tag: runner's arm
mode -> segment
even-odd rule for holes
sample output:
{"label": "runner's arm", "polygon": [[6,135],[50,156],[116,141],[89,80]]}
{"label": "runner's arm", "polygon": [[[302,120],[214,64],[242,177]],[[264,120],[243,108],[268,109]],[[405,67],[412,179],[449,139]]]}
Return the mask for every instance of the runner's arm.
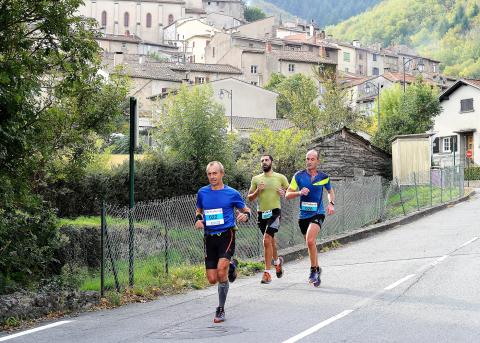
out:
{"label": "runner's arm", "polygon": [[246,207],[242,208],[237,210],[240,212],[237,216],[237,221],[246,222],[250,219],[251,215],[251,211],[250,208]]}
{"label": "runner's arm", "polygon": [[249,201],[253,201],[257,198],[259,191],[257,185],[252,182],[252,184],[250,188],[249,193],[247,196],[247,198]]}
{"label": "runner's arm", "polygon": [[293,187],[289,187],[286,192],[285,194],[285,198],[288,199],[292,199],[296,197],[301,195],[301,192],[297,190],[293,189],[291,188]]}
{"label": "runner's arm", "polygon": [[195,217],[195,228],[200,229],[204,229],[203,218],[203,209],[201,208],[196,208]]}

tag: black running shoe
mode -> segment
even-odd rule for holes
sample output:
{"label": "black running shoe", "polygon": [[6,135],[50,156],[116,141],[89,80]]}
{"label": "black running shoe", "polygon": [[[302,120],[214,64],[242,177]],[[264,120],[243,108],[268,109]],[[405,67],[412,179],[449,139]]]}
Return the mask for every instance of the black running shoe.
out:
{"label": "black running shoe", "polygon": [[217,307],[214,319],[214,323],[220,323],[225,321],[225,312],[223,307]]}
{"label": "black running shoe", "polygon": [[228,278],[230,282],[234,282],[237,277],[237,273],[236,270],[238,265],[238,261],[236,259],[232,259],[230,262],[228,273]]}
{"label": "black running shoe", "polygon": [[322,270],[319,266],[317,269],[317,278],[313,284],[315,287],[319,287],[321,283],[320,275],[321,277]]}

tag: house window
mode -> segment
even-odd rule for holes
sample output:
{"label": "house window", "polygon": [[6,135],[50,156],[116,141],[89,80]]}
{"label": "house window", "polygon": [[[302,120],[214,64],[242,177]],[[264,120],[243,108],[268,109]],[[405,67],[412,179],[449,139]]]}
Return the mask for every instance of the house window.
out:
{"label": "house window", "polygon": [[174,21],[174,16],[171,14],[169,14],[168,19],[168,25],[171,25]]}
{"label": "house window", "polygon": [[471,99],[463,99],[460,101],[461,105],[460,113],[461,112],[469,112],[474,111],[473,102],[473,98],[469,98]]}
{"label": "house window", "polygon": [[343,53],[343,58],[345,62],[350,62],[350,53],[346,52]]}
{"label": "house window", "polygon": [[373,61],[377,61],[377,54],[374,53],[373,56]]}
{"label": "house window", "polygon": [[295,64],[289,64],[288,67],[288,71],[291,72],[295,72]]}
{"label": "house window", "polygon": [[249,47],[252,48],[254,47],[254,44],[253,43],[249,43]]}
{"label": "house window", "polygon": [[372,70],[372,75],[379,75],[379,68],[377,67],[373,67]]}
{"label": "house window", "polygon": [[130,13],[126,12],[124,14],[124,26],[127,27],[129,26],[129,14]]}
{"label": "house window", "polygon": [[205,82],[205,77],[195,77],[195,84],[204,84]]}
{"label": "house window", "polygon": [[442,138],[442,151],[445,152],[450,152],[451,150],[451,137],[444,137],[446,138]]}
{"label": "house window", "polygon": [[330,56],[330,54],[328,50],[326,50],[325,55],[328,59]]}
{"label": "house window", "polygon": [[359,65],[359,74],[362,75],[363,75],[363,65]]}
{"label": "house window", "polygon": [[259,83],[255,81],[251,81],[250,83],[255,86],[259,85],[257,84]]}
{"label": "house window", "polygon": [[130,36],[130,31],[128,30],[125,31],[125,36]]}
{"label": "house window", "polygon": [[101,15],[101,23],[102,27],[106,27],[107,25],[107,12],[105,11],[103,11]]}
{"label": "house window", "polygon": [[257,72],[257,65],[251,65],[251,74],[256,74]]}
{"label": "house window", "polygon": [[345,72],[349,72],[349,68],[347,67],[345,67]]}
{"label": "house window", "polygon": [[358,54],[359,60],[363,60],[363,54],[359,54],[359,56]]}
{"label": "house window", "polygon": [[147,13],[146,18],[146,26],[147,28],[151,28],[152,24],[152,17],[151,13]]}
{"label": "house window", "polygon": [[192,44],[192,48],[195,48],[195,41],[193,41]]}
{"label": "house window", "polygon": [[433,69],[433,73],[436,73],[437,71],[437,66],[435,63],[432,67]]}
{"label": "house window", "polygon": [[215,47],[212,47],[212,56],[214,59],[215,55]]}

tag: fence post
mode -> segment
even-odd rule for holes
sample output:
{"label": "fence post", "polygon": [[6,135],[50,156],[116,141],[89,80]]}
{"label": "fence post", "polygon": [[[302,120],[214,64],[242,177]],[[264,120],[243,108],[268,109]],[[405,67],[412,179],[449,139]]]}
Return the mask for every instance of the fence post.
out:
{"label": "fence post", "polygon": [[441,200],[440,203],[443,203],[443,169],[440,169],[441,174],[440,185],[440,196]]}
{"label": "fence post", "polygon": [[165,258],[165,274],[168,275],[169,273],[169,262],[168,251],[169,247],[168,232],[168,226],[169,225],[165,226],[165,254],[164,252]]}
{"label": "fence post", "polygon": [[100,261],[101,274],[100,277],[100,294],[103,299],[104,295],[104,266],[105,268],[104,261],[104,239],[106,220],[106,216],[105,201],[102,201],[101,218],[100,238],[101,242],[100,241],[101,246],[100,251],[101,256]]}
{"label": "fence post", "polygon": [[430,179],[429,177],[430,181],[430,204],[432,208],[433,206],[433,193],[432,176],[432,169],[430,169]]}
{"label": "fence post", "polygon": [[416,178],[416,174],[414,171],[413,174],[415,190],[416,200],[417,208],[418,212],[420,209],[418,196],[418,192]]}
{"label": "fence post", "polygon": [[454,199],[453,198],[452,193],[453,183],[453,179],[454,175],[453,166],[450,170],[450,200]]}
{"label": "fence post", "polygon": [[402,207],[402,209],[405,217],[406,213],[403,201],[401,187],[400,187],[398,182],[398,178],[396,178],[396,182],[397,186],[399,189],[399,194]]}

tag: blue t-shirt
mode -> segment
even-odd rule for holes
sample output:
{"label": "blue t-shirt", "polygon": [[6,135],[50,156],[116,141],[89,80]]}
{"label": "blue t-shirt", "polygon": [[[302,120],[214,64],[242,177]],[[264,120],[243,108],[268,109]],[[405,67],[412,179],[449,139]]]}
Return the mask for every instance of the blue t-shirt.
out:
{"label": "blue t-shirt", "polygon": [[301,195],[300,200],[300,219],[310,218],[317,214],[325,214],[325,210],[322,202],[323,188],[330,192],[331,188],[330,180],[327,174],[319,171],[312,181],[310,173],[309,175],[306,169],[298,172],[294,175],[290,184],[290,188],[295,191],[299,191],[304,187],[309,189],[310,191],[307,196]]}
{"label": "blue t-shirt", "polygon": [[224,189],[214,190],[211,189],[211,185],[207,185],[199,189],[197,196],[197,208],[203,209],[203,213],[205,229],[205,233],[210,234],[214,234],[224,232],[235,226],[235,215],[234,208],[241,209],[246,207],[245,203],[238,191],[224,184]]}

